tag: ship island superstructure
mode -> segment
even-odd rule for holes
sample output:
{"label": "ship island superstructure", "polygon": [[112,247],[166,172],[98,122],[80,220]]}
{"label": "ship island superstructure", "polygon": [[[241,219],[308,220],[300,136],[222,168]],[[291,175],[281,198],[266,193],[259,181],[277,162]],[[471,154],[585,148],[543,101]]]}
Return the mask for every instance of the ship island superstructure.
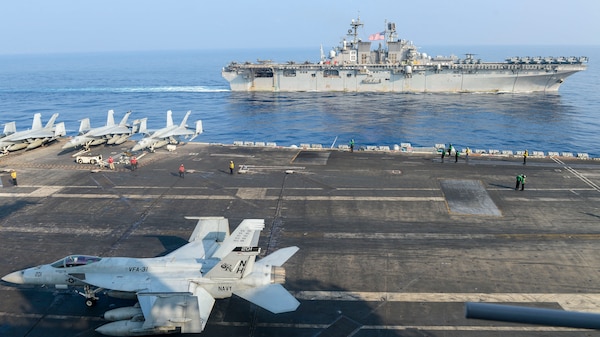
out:
{"label": "ship island superstructure", "polygon": [[468,53],[462,60],[456,56],[431,56],[421,52],[408,40],[398,39],[395,24],[391,22],[385,24],[385,31],[371,36],[370,40],[380,41],[377,49],[372,49],[372,42],[359,40],[359,30],[363,25],[359,18],[351,21],[351,27],[348,31],[348,39],[344,39],[339,46],[331,50],[327,56],[322,51],[319,63],[303,62],[275,63],[271,61],[263,61],[239,63],[233,62],[223,68],[222,75],[229,83],[232,91],[300,92],[401,92],[412,93],[435,92],[476,92],[501,93],[556,92],[567,77],[575,73],[586,69],[587,57],[511,57],[502,62],[484,62]]}

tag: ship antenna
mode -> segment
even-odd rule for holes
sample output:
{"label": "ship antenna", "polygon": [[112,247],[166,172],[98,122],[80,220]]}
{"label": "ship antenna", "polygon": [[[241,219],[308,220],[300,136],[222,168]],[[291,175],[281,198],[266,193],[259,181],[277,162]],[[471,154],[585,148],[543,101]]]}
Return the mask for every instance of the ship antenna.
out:
{"label": "ship antenna", "polygon": [[362,27],[364,23],[360,22],[360,17],[359,17],[355,20],[353,19],[351,23],[351,25],[352,29],[348,30],[348,35],[353,37],[353,43],[355,46],[358,42],[358,29],[361,25]]}

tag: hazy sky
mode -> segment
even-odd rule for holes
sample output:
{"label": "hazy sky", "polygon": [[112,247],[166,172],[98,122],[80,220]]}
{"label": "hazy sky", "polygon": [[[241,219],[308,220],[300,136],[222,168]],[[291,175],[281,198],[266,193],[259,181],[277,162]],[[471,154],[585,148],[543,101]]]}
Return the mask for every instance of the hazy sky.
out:
{"label": "hazy sky", "polygon": [[115,51],[150,50],[194,50],[199,49],[315,47],[321,44],[325,47],[336,46],[348,29],[350,20],[359,16],[365,25],[361,35],[366,40],[369,35],[383,30],[385,20],[395,22],[400,37],[411,40],[418,46],[427,45],[600,45],[600,0],[427,0],[423,1],[407,0],[306,0],[296,1],[274,0],[226,0],[222,1],[198,0],[20,0],[1,2],[0,10],[0,54]]}

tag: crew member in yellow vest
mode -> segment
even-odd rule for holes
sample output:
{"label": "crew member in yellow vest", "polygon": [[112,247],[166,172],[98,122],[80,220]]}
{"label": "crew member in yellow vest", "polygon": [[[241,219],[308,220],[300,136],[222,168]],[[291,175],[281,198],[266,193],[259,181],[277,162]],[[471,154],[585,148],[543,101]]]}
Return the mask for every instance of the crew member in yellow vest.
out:
{"label": "crew member in yellow vest", "polygon": [[16,186],[18,185],[17,182],[17,174],[16,170],[11,170],[11,173],[10,174],[14,185]]}

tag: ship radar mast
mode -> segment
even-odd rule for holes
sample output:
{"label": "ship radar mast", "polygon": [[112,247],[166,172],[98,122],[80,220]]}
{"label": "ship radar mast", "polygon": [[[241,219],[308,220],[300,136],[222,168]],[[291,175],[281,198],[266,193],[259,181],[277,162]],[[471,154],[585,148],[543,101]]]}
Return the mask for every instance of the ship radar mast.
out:
{"label": "ship radar mast", "polygon": [[393,42],[396,40],[397,36],[396,26],[394,22],[387,22],[387,19],[386,21],[386,25],[387,41],[389,42]]}
{"label": "ship radar mast", "polygon": [[358,31],[359,27],[363,26],[363,24],[360,20],[360,17],[359,17],[355,20],[353,19],[350,25],[351,25],[352,28],[348,30],[348,36],[352,36],[352,40],[354,45],[356,45],[358,42]]}

